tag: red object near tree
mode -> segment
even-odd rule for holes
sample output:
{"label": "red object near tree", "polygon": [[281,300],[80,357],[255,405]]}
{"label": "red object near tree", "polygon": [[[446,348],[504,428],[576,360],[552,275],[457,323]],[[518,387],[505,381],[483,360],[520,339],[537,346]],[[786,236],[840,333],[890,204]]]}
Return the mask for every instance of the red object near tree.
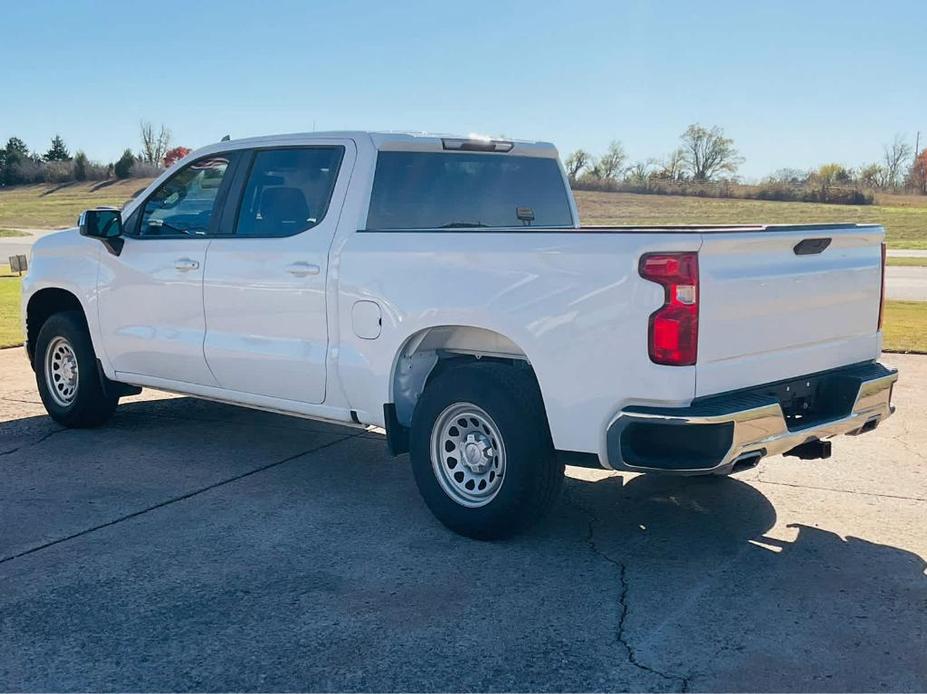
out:
{"label": "red object near tree", "polygon": [[178,146],[167,151],[164,157],[163,162],[165,168],[168,168],[180,159],[181,159],[191,152],[190,149],[182,146]]}
{"label": "red object near tree", "polygon": [[924,149],[921,153],[916,156],[911,171],[912,182],[917,189],[919,193],[927,194],[927,149]]}

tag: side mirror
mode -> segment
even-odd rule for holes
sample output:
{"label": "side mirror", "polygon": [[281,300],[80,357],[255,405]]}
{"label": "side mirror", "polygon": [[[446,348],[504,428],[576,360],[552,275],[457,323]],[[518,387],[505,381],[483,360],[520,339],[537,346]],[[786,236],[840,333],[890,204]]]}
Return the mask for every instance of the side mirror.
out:
{"label": "side mirror", "polygon": [[121,211],[107,208],[85,210],[79,217],[79,230],[81,235],[101,240],[111,253],[118,256],[121,252],[124,242],[122,237],[123,229]]}

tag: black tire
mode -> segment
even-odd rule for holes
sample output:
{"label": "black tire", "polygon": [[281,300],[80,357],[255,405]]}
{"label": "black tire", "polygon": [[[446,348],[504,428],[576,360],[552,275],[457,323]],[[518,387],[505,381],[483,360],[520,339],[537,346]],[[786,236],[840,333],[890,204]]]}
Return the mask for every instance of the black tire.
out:
{"label": "black tire", "polygon": [[[107,393],[102,384],[93,347],[83,315],[78,311],[67,311],[55,314],[48,318],[40,330],[36,341],[34,365],[38,390],[45,408],[54,421],[68,428],[83,428],[99,426],[110,419],[118,403],[118,395]],[[69,346],[77,365],[76,391],[67,399],[58,390],[54,391],[55,371],[51,371],[52,383],[47,378],[46,360],[51,346]]]}
{"label": "black tire", "polygon": [[[555,454],[539,389],[534,379],[523,370],[502,364],[484,363],[453,367],[438,375],[425,389],[414,411],[410,439],[410,457],[417,486],[429,509],[447,528],[470,538],[488,540],[505,538],[525,529],[540,519],[553,504],[562,486],[564,467]],[[442,465],[450,465],[438,453],[439,462],[433,465],[432,434],[440,419],[457,404],[473,404],[489,417],[502,439],[501,448],[504,452],[504,474],[500,475],[501,483],[491,500],[478,507],[467,507],[441,486],[449,484],[449,480],[439,481]]]}

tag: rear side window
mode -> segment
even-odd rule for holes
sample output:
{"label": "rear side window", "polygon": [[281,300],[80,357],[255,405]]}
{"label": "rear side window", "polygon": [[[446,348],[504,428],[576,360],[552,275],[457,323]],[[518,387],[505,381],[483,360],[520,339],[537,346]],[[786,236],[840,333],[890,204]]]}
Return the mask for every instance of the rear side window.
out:
{"label": "rear side window", "polygon": [[278,237],[294,235],[319,224],[326,214],[344,150],[341,146],[264,150],[256,153],[242,198],[236,232],[237,236],[254,237]]}
{"label": "rear side window", "polygon": [[502,154],[383,151],[378,156],[367,223],[368,230],[425,229],[464,227],[518,227],[523,226],[572,227],[573,222],[569,201],[559,166],[555,159]]}

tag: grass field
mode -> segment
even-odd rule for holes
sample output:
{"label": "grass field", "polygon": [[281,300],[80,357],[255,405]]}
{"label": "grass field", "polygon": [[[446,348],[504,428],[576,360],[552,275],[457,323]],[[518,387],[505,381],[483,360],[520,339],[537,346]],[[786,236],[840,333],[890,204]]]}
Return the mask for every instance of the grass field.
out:
{"label": "grass field", "polygon": [[884,324],[884,341],[885,349],[890,351],[927,353],[927,302],[901,301],[886,301]]}
{"label": "grass field", "polygon": [[865,206],[831,205],[827,204],[632,194],[584,191],[576,191],[576,198],[583,224],[671,224],[798,223],[845,222],[882,224],[886,230],[888,246],[892,248],[927,249],[927,196],[884,196],[883,201],[890,204]]}
{"label": "grass field", "polygon": [[20,279],[15,273],[11,273],[8,265],[0,265],[0,348],[22,344],[23,340],[20,315]]}
{"label": "grass field", "polygon": [[0,228],[0,238],[11,237],[21,237],[29,235],[17,230],[7,229]]}
{"label": "grass field", "polygon": [[[854,206],[805,203],[577,191],[576,196],[582,222],[586,224],[694,224],[840,222],[879,223],[887,229],[888,245],[893,248],[927,249],[927,196],[879,195],[877,201],[881,204],[869,206]],[[96,183],[76,183],[60,185],[41,184],[0,189],[0,228],[60,228],[73,226],[81,210],[97,206],[120,206],[144,188],[151,179],[131,179],[123,181]]]}
{"label": "grass field", "polygon": [[124,181],[75,183],[58,185],[40,184],[0,189],[0,227],[51,229],[68,227],[76,225],[78,216],[83,210],[98,206],[113,206],[120,207],[148,184],[151,179],[129,179]]}
{"label": "grass field", "polygon": [[927,258],[923,257],[889,257],[885,259],[888,266],[924,267],[927,267]]}

